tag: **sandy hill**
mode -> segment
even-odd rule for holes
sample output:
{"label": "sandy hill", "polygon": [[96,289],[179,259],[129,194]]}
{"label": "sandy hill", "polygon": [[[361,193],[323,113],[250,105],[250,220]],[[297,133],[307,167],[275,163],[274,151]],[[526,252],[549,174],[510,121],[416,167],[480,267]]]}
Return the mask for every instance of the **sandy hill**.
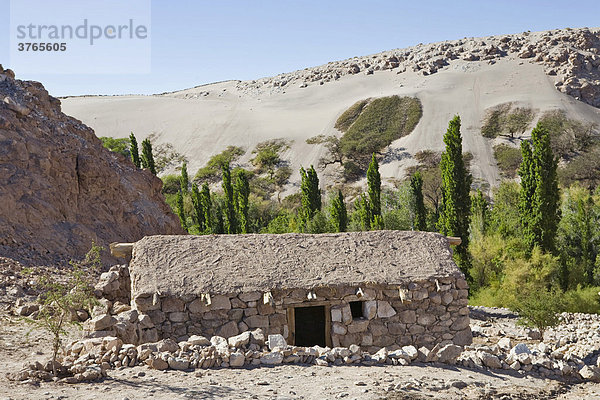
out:
{"label": "sandy hill", "polygon": [[[306,144],[306,139],[320,134],[341,136],[334,126],[336,119],[350,106],[360,99],[394,95],[418,97],[423,105],[423,117],[411,134],[395,141],[386,151],[381,167],[383,178],[402,178],[406,167],[414,164],[413,154],[426,149],[439,150],[443,148],[442,136],[450,119],[457,113],[462,117],[463,150],[473,153],[472,171],[476,184],[498,185],[500,177],[491,146],[504,139],[486,139],[481,134],[482,120],[490,108],[508,102],[536,110],[531,128],[543,111],[563,109],[569,118],[600,124],[600,45],[600,30],[583,28],[466,39],[423,45],[355,58],[253,81],[229,81],[153,96],[78,97],[62,99],[65,112],[78,118],[93,128],[98,136],[126,137],[133,130],[141,138],[155,132],[159,142],[169,142],[189,160],[189,169],[192,174],[212,156],[230,145],[242,146],[246,151],[240,162],[248,162],[257,143],[281,137],[293,142],[283,155],[294,171],[290,182],[297,184],[299,167],[317,163],[326,152],[323,145]],[[327,185],[336,179],[335,168],[319,171]]]}
{"label": "sandy hill", "polygon": [[0,256],[10,257],[26,263],[52,262],[60,259],[82,257],[89,249],[92,242],[104,246],[114,241],[133,241],[152,234],[182,233],[178,218],[171,213],[160,191],[162,182],[149,172],[140,170],[122,156],[106,150],[90,128],[61,112],[60,102],[49,95],[40,83],[16,80],[11,70],[4,71],[0,65],[0,181]]}

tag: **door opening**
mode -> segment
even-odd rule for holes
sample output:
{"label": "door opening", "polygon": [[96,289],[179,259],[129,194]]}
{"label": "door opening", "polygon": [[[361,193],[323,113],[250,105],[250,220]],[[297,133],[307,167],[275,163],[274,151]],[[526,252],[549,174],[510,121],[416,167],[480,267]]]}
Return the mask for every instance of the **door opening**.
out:
{"label": "door opening", "polygon": [[312,346],[317,345],[325,347],[326,345],[326,325],[325,306],[312,306],[310,307],[296,307],[294,310],[295,336],[295,346]]}

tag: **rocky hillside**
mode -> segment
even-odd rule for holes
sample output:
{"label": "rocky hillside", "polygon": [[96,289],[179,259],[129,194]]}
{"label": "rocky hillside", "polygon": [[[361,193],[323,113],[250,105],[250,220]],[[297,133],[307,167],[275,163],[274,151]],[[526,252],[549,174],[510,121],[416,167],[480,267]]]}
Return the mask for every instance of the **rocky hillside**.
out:
{"label": "rocky hillside", "polygon": [[162,182],[149,172],[136,169],[133,164],[121,156],[104,149],[92,130],[79,121],[62,113],[60,101],[50,96],[41,83],[17,80],[11,70],[3,70],[0,65],[0,182],[0,254],[27,262],[35,262],[77,257],[86,253],[93,241],[102,246],[114,241],[133,241],[152,234],[181,233],[178,218],[171,213],[160,192]]}
{"label": "rocky hillside", "polygon": [[558,77],[555,84],[558,90],[595,107],[600,107],[600,29],[565,29],[541,32],[494,36],[482,38],[467,38],[424,45],[420,44],[413,47],[388,51],[369,56],[357,57],[343,61],[331,62],[325,65],[252,81],[239,82],[238,88],[262,91],[280,88],[295,84],[305,87],[311,84],[322,84],[336,80],[345,75],[363,74],[372,75],[375,71],[394,70],[399,74],[408,70],[427,76],[448,68],[453,60],[474,61],[486,61],[493,65],[497,60],[511,56],[541,64],[546,74]]}
{"label": "rocky hillside", "polygon": [[[463,150],[473,154],[471,169],[476,186],[487,188],[498,185],[502,177],[494,156],[494,145],[505,144],[516,147],[545,113],[560,110],[568,118],[587,124],[600,124],[600,29],[581,28],[464,39],[422,45],[355,58],[257,80],[221,82],[171,93],[149,96],[76,97],[63,100],[65,110],[94,128],[99,136],[127,137],[132,129],[140,139],[153,134],[157,141],[170,143],[188,159],[188,169],[192,175],[213,156],[231,145],[242,147],[245,153],[238,161],[241,166],[248,166],[258,145],[266,141],[280,139],[290,144],[281,156],[293,172],[285,194],[297,192],[300,166],[315,165],[325,188],[340,181],[340,165],[319,166],[319,161],[328,156],[325,144],[306,143],[307,139],[320,135],[340,137],[343,133],[335,128],[337,118],[354,104],[366,99],[397,95],[417,98],[422,105],[422,116],[412,133],[393,141],[383,152],[380,164],[383,181],[392,182],[405,176],[407,168],[416,165],[415,154],[423,150],[443,151],[442,137],[451,118],[458,113],[462,119]],[[491,110],[507,104],[532,110],[533,117],[523,133],[511,138],[488,138],[481,135],[482,123]]]}

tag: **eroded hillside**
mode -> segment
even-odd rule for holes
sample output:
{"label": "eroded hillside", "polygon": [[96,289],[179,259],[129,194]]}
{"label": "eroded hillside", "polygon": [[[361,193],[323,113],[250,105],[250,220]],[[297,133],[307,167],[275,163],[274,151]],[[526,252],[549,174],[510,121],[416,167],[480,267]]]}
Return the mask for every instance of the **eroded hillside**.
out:
{"label": "eroded hillside", "polygon": [[92,242],[102,245],[115,241],[133,241],[152,234],[181,232],[178,218],[171,213],[160,192],[162,182],[149,172],[136,169],[130,161],[105,149],[92,130],[79,121],[62,113],[59,100],[50,96],[40,83],[15,79],[12,71],[0,68],[0,149],[0,254],[25,261],[51,260],[64,257],[78,257],[86,253]]}

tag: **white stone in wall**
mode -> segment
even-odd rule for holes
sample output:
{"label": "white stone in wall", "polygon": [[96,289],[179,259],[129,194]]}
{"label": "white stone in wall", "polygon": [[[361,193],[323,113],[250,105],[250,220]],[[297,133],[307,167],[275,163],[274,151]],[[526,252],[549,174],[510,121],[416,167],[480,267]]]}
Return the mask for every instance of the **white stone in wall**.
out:
{"label": "white stone in wall", "polygon": [[388,318],[393,316],[396,315],[396,312],[392,306],[386,301],[377,301],[377,316],[380,318]]}
{"label": "white stone in wall", "polygon": [[332,326],[332,330],[334,334],[341,335],[345,335],[347,332],[346,326],[343,324],[339,322],[334,322]]}
{"label": "white stone in wall", "polygon": [[338,308],[332,308],[331,311],[331,316],[332,322],[342,322],[342,310]]}
{"label": "white stone in wall", "polygon": [[363,302],[363,316],[368,319],[372,319],[376,316],[377,312],[377,302],[374,300],[369,300],[371,301],[367,301]]}
{"label": "white stone in wall", "polygon": [[352,317],[351,310],[349,304],[345,304],[342,308],[341,310],[342,312],[342,321],[346,324],[350,324],[352,321]]}

